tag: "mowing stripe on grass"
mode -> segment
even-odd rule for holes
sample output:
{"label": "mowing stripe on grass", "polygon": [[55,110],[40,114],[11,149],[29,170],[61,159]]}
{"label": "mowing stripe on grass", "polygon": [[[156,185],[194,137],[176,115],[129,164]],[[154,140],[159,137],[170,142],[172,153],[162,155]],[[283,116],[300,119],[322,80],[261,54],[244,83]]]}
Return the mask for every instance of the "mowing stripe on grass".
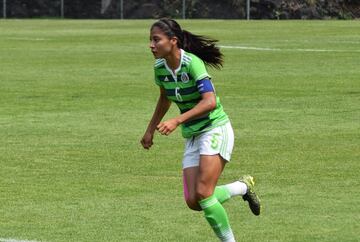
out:
{"label": "mowing stripe on grass", "polygon": [[360,52],[360,50],[340,50],[322,49],[304,49],[300,48],[290,49],[270,48],[266,47],[259,47],[241,46],[227,46],[221,45],[220,48],[237,49],[247,50],[266,51],[285,51],[304,52]]}
{"label": "mowing stripe on grass", "polygon": [[47,41],[51,39],[41,38],[34,38],[18,37],[9,37],[5,39],[12,40],[16,40],[31,41]]}

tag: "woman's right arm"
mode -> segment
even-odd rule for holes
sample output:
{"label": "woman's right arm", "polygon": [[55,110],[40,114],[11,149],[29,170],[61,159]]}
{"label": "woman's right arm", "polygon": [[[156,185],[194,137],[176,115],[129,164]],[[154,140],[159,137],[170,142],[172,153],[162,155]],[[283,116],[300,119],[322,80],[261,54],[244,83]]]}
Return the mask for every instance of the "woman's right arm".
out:
{"label": "woman's right arm", "polygon": [[145,149],[149,149],[152,145],[153,136],[157,126],[160,122],[168,110],[171,104],[171,101],[166,97],[166,93],[164,88],[160,88],[160,95],[158,100],[157,105],[151,120],[149,123],[144,135],[140,142]]}

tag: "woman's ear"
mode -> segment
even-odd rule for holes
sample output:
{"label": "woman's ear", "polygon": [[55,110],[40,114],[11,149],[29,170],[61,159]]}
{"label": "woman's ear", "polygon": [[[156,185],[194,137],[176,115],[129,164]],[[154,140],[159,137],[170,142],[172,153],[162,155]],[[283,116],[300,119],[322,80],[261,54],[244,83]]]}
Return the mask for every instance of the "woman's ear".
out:
{"label": "woman's ear", "polygon": [[177,46],[178,41],[177,37],[172,37],[170,40],[171,44],[175,46],[176,44]]}

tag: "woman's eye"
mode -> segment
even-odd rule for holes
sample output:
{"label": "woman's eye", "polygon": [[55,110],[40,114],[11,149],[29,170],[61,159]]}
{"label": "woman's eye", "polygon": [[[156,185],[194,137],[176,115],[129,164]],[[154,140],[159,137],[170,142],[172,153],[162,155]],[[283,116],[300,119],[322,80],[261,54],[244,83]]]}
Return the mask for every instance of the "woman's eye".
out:
{"label": "woman's eye", "polygon": [[154,39],[154,41],[158,42],[162,39],[157,36],[156,35],[153,39]]}

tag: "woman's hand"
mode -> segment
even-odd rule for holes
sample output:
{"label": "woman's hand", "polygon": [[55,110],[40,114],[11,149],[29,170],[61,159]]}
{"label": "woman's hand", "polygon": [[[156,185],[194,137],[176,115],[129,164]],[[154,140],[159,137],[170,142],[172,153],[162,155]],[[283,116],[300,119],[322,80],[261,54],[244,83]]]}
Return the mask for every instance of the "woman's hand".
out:
{"label": "woman's hand", "polygon": [[140,142],[142,145],[144,149],[149,149],[153,144],[153,134],[149,133],[151,132],[146,132]]}
{"label": "woman's hand", "polygon": [[174,131],[180,124],[180,122],[178,121],[179,120],[174,118],[160,123],[157,126],[157,130],[163,135],[168,135]]}

